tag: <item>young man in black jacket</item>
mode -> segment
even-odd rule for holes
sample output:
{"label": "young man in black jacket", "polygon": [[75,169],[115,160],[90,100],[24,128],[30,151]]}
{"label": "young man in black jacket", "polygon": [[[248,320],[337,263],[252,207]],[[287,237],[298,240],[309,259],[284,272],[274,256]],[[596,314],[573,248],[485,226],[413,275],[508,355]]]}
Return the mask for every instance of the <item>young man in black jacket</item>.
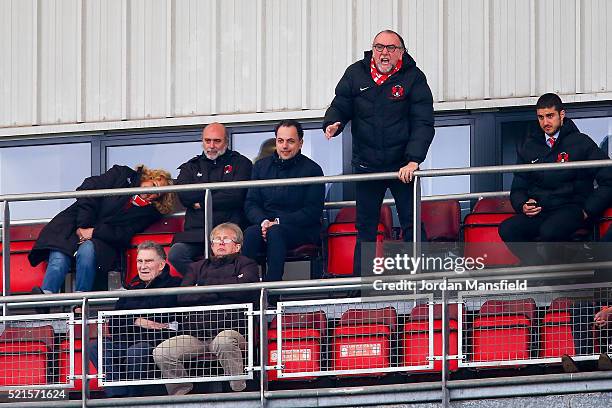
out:
{"label": "young man in black jacket", "polygon": [[[510,197],[512,205],[517,214],[503,222],[499,228],[500,236],[512,251],[525,263],[542,263],[545,259],[529,246],[523,250],[520,243],[537,241],[546,242],[557,242],[568,241],[573,233],[599,216],[612,200],[612,169],[608,167],[596,168],[522,172],[514,174]],[[539,131],[527,135],[517,146],[517,164],[552,163],[560,163],[591,160],[603,160],[608,158],[607,154],[601,150],[591,138],[580,132],[571,119],[566,117],[562,101],[557,94],[550,93],[540,96],[536,106],[536,112],[539,126]],[[543,248],[546,258],[550,257],[550,248]],[[599,187],[594,189],[594,179]]]}
{"label": "young man in black jacket", "polygon": [[[228,149],[228,138],[226,129],[221,123],[211,123],[204,128],[202,135],[203,153],[193,158],[180,166],[180,172],[177,179],[177,184],[186,184],[248,180],[251,176],[252,164],[250,160],[237,152]],[[201,190],[178,193],[180,201],[186,208],[184,232],[175,234],[169,256],[170,263],[184,276],[189,270],[189,264],[204,253],[204,194]],[[212,191],[213,213],[213,227],[225,222],[231,222],[243,227],[247,227],[243,209],[246,189],[225,189]]]}
{"label": "young man in black jacket", "polygon": [[[267,263],[266,281],[282,281],[286,252],[301,245],[319,242],[325,190],[324,184],[310,184],[299,186],[281,186],[249,189],[245,204],[246,217],[253,224],[246,229],[243,255],[255,259],[259,253],[265,252]],[[260,160],[254,165],[252,180],[276,179],[323,176],[323,171],[319,165],[301,153],[303,142],[303,131],[301,125],[296,120],[283,120],[275,126],[276,150],[273,154]]]}
{"label": "young man in black jacket", "polygon": [[355,249],[355,273],[360,274],[360,251],[362,242],[375,242],[381,204],[387,189],[393,194],[405,241],[412,241],[412,199],[413,187],[410,183],[414,172],[425,159],[434,134],[433,98],[425,76],[405,49],[404,41],[398,33],[386,29],[375,36],[371,51],[366,51],[363,59],[348,67],[335,89],[335,96],[325,115],[323,129],[328,139],[340,133],[348,122],[352,121],[352,163],[355,173],[398,172],[398,180],[363,182],[356,183],[356,226],[358,233],[358,242]]}

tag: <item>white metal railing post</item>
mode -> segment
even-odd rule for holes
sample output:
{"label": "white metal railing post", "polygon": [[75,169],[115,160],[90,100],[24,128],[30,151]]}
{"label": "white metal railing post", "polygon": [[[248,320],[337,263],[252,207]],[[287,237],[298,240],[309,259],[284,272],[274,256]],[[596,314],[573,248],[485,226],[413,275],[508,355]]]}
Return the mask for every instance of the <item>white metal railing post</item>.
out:
{"label": "white metal railing post", "polygon": [[267,404],[266,395],[265,395],[268,390],[268,378],[267,374],[268,356],[267,322],[266,315],[266,311],[268,306],[267,293],[267,289],[262,288],[260,292],[260,323],[259,327],[260,333],[260,364],[261,368],[260,377],[260,407],[265,408]]}
{"label": "white metal railing post", "polygon": [[[442,305],[441,303],[442,333],[442,378],[441,382],[442,386],[442,408],[448,408],[450,403],[449,398],[449,391],[447,385],[449,370],[448,361],[449,339],[450,334],[449,327],[449,322],[448,303],[447,292],[444,288],[441,292]],[[444,277],[443,281],[445,289],[448,285],[448,279]]]}
{"label": "white metal railing post", "polygon": [[89,398],[89,377],[88,369],[89,359],[88,352],[89,346],[88,341],[89,337],[88,328],[88,301],[87,297],[83,297],[81,307],[81,352],[82,394],[82,407],[85,408],[87,405],[87,401]]}
{"label": "white metal railing post", "polygon": [[204,252],[205,258],[209,258],[210,243],[209,241],[210,233],[213,227],[213,220],[212,216],[213,212],[212,194],[210,189],[205,189],[204,210]]}
{"label": "white metal railing post", "polygon": [[[8,201],[4,201],[2,232],[2,286],[2,295],[6,296],[10,294],[10,210]],[[3,303],[2,307],[4,316],[8,315],[8,309],[6,303]]]}
{"label": "white metal railing post", "polygon": [[[413,217],[412,240],[412,257],[415,261],[420,256],[421,248],[421,184],[420,177],[414,175],[413,184]],[[416,274],[420,272],[420,266],[418,266],[410,273]]]}

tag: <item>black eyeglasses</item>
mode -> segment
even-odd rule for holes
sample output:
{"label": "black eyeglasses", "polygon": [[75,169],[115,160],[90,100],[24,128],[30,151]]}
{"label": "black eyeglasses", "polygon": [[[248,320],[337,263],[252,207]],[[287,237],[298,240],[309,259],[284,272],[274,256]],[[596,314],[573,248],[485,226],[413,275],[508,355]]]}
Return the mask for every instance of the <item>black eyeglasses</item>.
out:
{"label": "black eyeglasses", "polygon": [[392,53],[399,49],[400,51],[402,48],[401,46],[391,45],[385,45],[377,43],[372,46],[376,51],[381,52],[386,48],[389,53]]}

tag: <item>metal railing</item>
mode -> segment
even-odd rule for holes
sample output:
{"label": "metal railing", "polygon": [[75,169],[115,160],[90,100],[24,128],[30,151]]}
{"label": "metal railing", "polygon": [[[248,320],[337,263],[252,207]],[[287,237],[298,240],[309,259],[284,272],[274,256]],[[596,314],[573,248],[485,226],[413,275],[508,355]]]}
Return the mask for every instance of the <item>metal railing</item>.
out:
{"label": "metal railing", "polygon": [[[266,282],[241,285],[237,287],[228,286],[157,289],[123,291],[9,296],[10,263],[10,245],[3,245],[3,295],[0,299],[6,320],[10,320],[7,304],[23,305],[28,302],[43,302],[60,304],[67,301],[81,304],[83,316],[87,316],[89,305],[98,299],[117,298],[129,296],[147,296],[192,293],[240,291],[252,289],[260,291],[259,312],[252,312],[255,316],[259,315],[259,365],[247,363],[247,367],[260,371],[259,403],[263,406],[283,394],[268,391],[268,373],[274,370],[278,378],[295,376],[300,378],[300,373],[284,370],[283,357],[300,360],[301,354],[283,354],[283,317],[292,312],[292,308],[307,307],[309,302],[279,302],[276,308],[267,308],[268,295],[300,292],[305,293],[331,292],[371,286],[374,280],[394,282],[401,278],[408,281],[422,279],[418,275],[398,276],[385,276],[286,282]],[[431,295],[421,294],[406,298],[416,302],[424,296],[427,300],[427,364],[408,365],[410,354],[403,353],[401,359],[396,344],[407,344],[405,334],[402,341],[396,332],[393,342],[388,344],[389,351],[396,343],[395,361],[390,361],[388,367],[363,367],[355,363],[357,357],[364,357],[368,353],[378,356],[386,346],[367,347],[350,344],[336,344],[332,338],[328,338],[328,347],[338,347],[338,355],[348,357],[347,364],[305,373],[305,375],[353,375],[357,374],[431,369],[436,360],[441,360],[441,383],[430,385],[442,389],[442,403],[447,406],[451,394],[449,390],[457,387],[459,383],[449,379],[449,360],[465,361],[464,343],[460,343],[466,338],[462,320],[458,326],[459,338],[457,355],[450,352],[450,331],[449,304],[461,301],[450,299],[443,290],[441,300],[431,301]],[[212,203],[210,191],[218,189],[295,185],[384,180],[397,178],[396,173],[379,173],[363,175],[350,175],[274,180],[216,183],[145,188],[133,188],[72,192],[17,194],[1,195],[0,202],[4,202],[3,225],[10,225],[10,202],[67,198],[113,196],[146,192],[155,193],[204,190],[208,229],[209,228]],[[420,225],[420,178],[427,177],[549,170],[559,170],[571,168],[592,168],[612,165],[612,160],[554,164],[544,164],[429,170],[416,172],[414,186],[414,225]],[[612,262],[593,262],[595,263],[466,271],[461,278],[502,278],[517,274],[528,275],[557,272],[561,274],[591,271],[611,267]],[[277,326],[276,363],[272,365],[267,364],[269,340],[267,327],[270,317],[274,315],[280,318]],[[436,305],[441,305],[441,326],[442,351],[440,355],[432,351],[433,312]],[[70,379],[83,379],[81,406],[86,406],[89,401],[89,381],[99,376],[88,375],[87,358],[83,357],[81,367],[81,374],[71,374]],[[466,199],[499,194],[494,192],[438,196],[426,200],[447,199]],[[430,280],[441,279],[445,282],[457,276],[452,272],[434,272],[427,275]],[[368,303],[367,299],[321,302],[328,305],[349,304],[353,302],[357,305]],[[86,317],[75,323],[81,323],[82,339],[88,339],[88,324],[91,320]],[[2,240],[5,244],[10,242],[10,228],[2,228]],[[346,326],[354,329],[340,330],[337,333],[356,333],[362,330],[353,328],[356,318]],[[386,299],[393,303],[396,312],[406,306],[396,300]],[[88,342],[82,340],[82,355],[87,356]],[[413,236],[415,243],[421,238],[415,229]],[[160,398],[152,397],[142,401],[159,402]],[[74,322],[73,315],[63,317]],[[318,395],[324,395],[326,391],[318,390]],[[354,335],[343,336],[350,341]],[[342,314],[338,323],[342,326]],[[475,380],[474,386],[482,383]],[[334,391],[327,391],[330,396]]]}
{"label": "metal railing", "polygon": [[[612,303],[602,285],[563,286],[531,289],[529,294],[505,293],[459,293],[455,296],[427,294],[300,301],[280,301],[274,309],[266,307],[266,297],[291,288],[314,296],[324,284],[327,292],[345,291],[355,285],[370,289],[375,279],[387,282],[416,281],[423,276],[405,275],[306,281],[266,282],[238,285],[219,285],[212,287],[198,287],[36,295],[19,295],[0,298],[0,303],[23,303],[48,299],[52,301],[71,300],[86,309],[92,300],[110,296],[119,297],[168,295],[255,290],[263,295],[257,312],[251,304],[225,306],[229,308],[243,308],[245,315],[253,317],[246,327],[248,340],[245,352],[245,376],[228,376],[220,371],[204,371],[167,381],[160,375],[145,379],[137,377],[107,381],[103,368],[97,375],[88,374],[86,366],[89,346],[87,340],[81,340],[82,367],[74,365],[74,334],[65,332],[76,324],[97,323],[99,356],[104,352],[104,324],[117,317],[125,319],[129,316],[158,316],[165,314],[179,320],[178,313],[196,313],[200,310],[222,310],[224,306],[214,307],[176,308],[161,310],[100,311],[96,320],[86,319],[79,321],[71,314],[6,316],[0,323],[15,322],[14,329],[25,327],[48,325],[40,322],[58,318],[63,329],[54,328],[54,333],[69,342],[68,375],[64,378],[47,375],[44,386],[51,388],[72,387],[72,381],[84,380],[85,385],[95,379],[103,386],[173,383],[251,378],[254,371],[260,372],[262,381],[266,372],[272,381],[318,378],[322,376],[349,378],[357,375],[378,376],[390,373],[438,373],[443,380],[440,386],[444,392],[466,382],[449,379],[448,375],[459,367],[497,367],[505,365],[546,364],[557,363],[569,344],[567,339],[572,317],[591,316],[583,301],[591,299],[602,305]],[[34,342],[17,335],[10,341],[0,338],[0,347],[12,347],[20,352],[8,356],[0,351],[0,367],[6,367],[6,363],[21,367],[10,376],[17,380],[26,372],[33,376],[37,371],[23,367],[32,359],[51,365],[54,358],[52,353],[33,356]],[[548,320],[525,322],[524,310],[518,308],[484,312],[484,303],[497,299],[509,302],[532,297],[539,306],[547,308]],[[508,278],[511,268],[495,270],[468,271],[461,278]],[[602,337],[590,335],[586,340],[591,344],[599,340],[597,351],[567,353],[577,356],[576,360],[596,358],[604,346]],[[594,268],[612,268],[612,261],[594,264],[572,265],[572,271],[589,271]],[[314,319],[304,321],[295,318],[315,311],[324,312],[325,329]],[[447,281],[458,276],[453,271],[428,274],[428,279]],[[266,403],[284,392],[268,391],[260,386],[260,400]],[[577,301],[574,306],[555,307],[552,300],[569,296]],[[543,267],[523,267],[518,269],[522,275],[539,277]],[[476,319],[495,315],[502,323],[490,327]],[[563,273],[569,265],[547,267],[547,272],[554,277],[553,269]],[[260,328],[258,348],[253,336],[256,323]],[[162,397],[145,397],[150,403],[167,401]],[[88,389],[82,388],[84,405],[89,401]],[[555,333],[566,332],[562,341],[555,342]],[[451,309],[456,303],[458,312],[439,313],[445,308]],[[4,383],[5,370],[0,377],[5,389],[18,386]],[[532,339],[537,329],[546,342]],[[320,395],[332,395],[333,391],[319,390]],[[29,388],[39,389],[43,384],[34,383]],[[479,344],[484,350],[474,351],[475,344]],[[566,313],[562,320],[553,313]],[[90,338],[82,331],[81,339]],[[543,357],[544,352],[557,354]],[[510,324],[504,318],[516,319]],[[448,344],[448,348],[442,349],[440,344]],[[276,326],[270,323],[275,316]],[[104,366],[100,359],[97,367]]]}

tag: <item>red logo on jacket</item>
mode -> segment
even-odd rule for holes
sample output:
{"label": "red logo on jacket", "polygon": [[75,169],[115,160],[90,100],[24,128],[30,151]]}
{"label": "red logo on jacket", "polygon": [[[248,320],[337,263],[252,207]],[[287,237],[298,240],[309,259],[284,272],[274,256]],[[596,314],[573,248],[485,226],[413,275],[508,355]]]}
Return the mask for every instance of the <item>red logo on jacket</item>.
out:
{"label": "red logo on jacket", "polygon": [[233,169],[232,165],[228,165],[230,164],[224,166],[224,174],[229,174],[231,173]]}
{"label": "red logo on jacket", "polygon": [[567,152],[562,152],[558,154],[557,158],[557,162],[559,163],[568,162],[569,160],[569,156]]}
{"label": "red logo on jacket", "polygon": [[399,99],[403,97],[404,95],[404,88],[400,85],[396,85],[391,88],[391,95],[392,99]]}

